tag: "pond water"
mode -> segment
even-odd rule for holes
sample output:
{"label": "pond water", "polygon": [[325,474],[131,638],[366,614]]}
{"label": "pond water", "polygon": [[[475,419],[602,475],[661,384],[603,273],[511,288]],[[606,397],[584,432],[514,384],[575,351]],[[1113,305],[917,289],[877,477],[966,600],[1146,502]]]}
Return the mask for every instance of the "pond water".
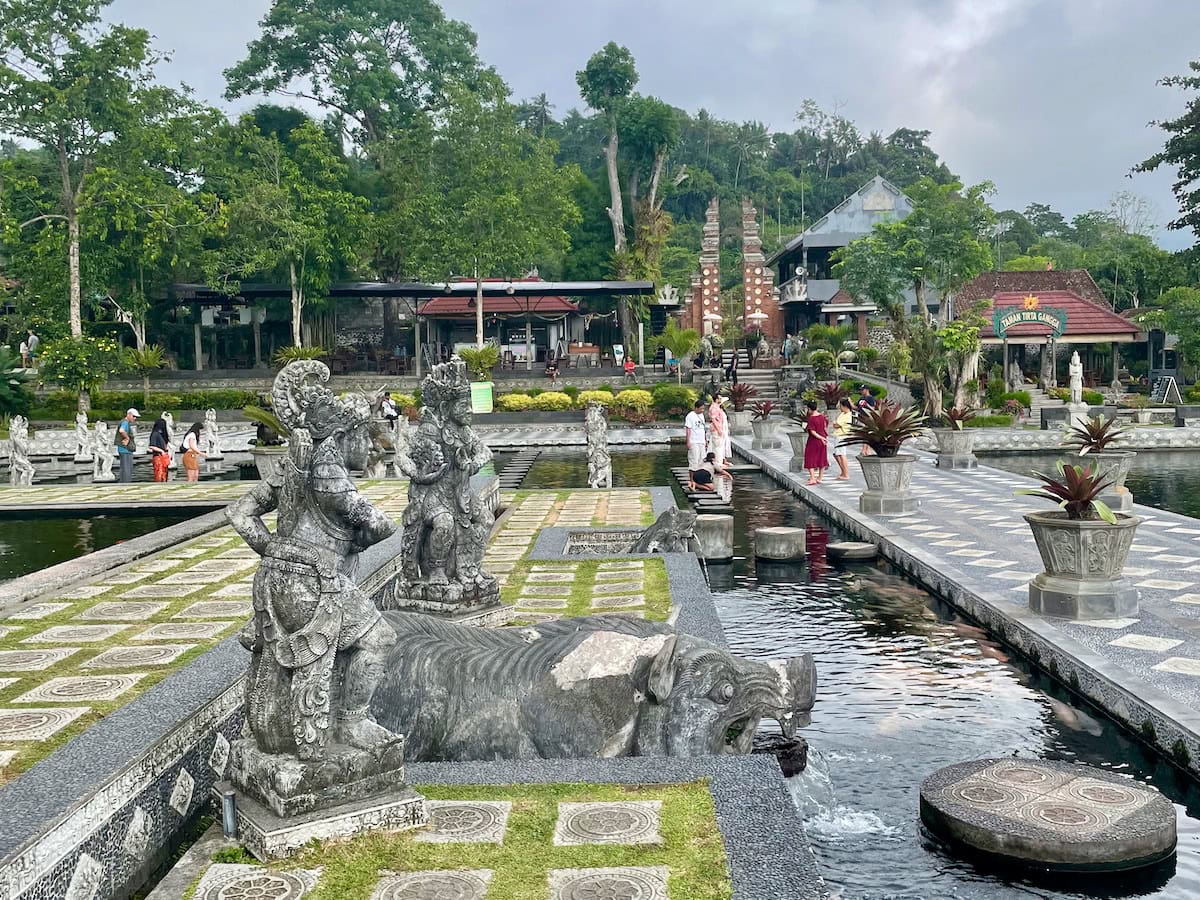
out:
{"label": "pond water", "polygon": [[[736,547],[733,565],[710,568],[716,603],[732,647],[746,657],[777,658],[812,651],[818,665],[818,698],[806,736],[813,750],[809,772],[790,781],[824,877],[841,900],[896,900],[1129,897],[1200,898],[1200,790],[1085,703],[1043,677],[945,605],[883,563],[840,568],[827,563],[824,545],[842,537],[818,516],[761,475],[738,476],[734,494]],[[1176,803],[1180,850],[1175,864],[1153,873],[1092,881],[1034,882],[977,868],[945,852],[921,831],[918,816],[918,788],[924,778],[943,765],[983,757],[1011,755],[1086,762],[1153,784]],[[756,574],[751,543],[755,527],[786,525],[806,528],[809,554],[806,565]],[[669,467],[685,463],[682,448],[613,449],[614,478],[631,485],[669,484]],[[525,482],[530,487],[581,487],[586,483],[582,452],[547,451]]]}
{"label": "pond water", "polygon": [[[1135,502],[1186,515],[1200,518],[1200,450],[1140,451],[1133,461],[1126,484],[1134,496]],[[1038,453],[1034,454],[1000,454],[980,456],[980,461],[987,465],[1027,476],[1031,471],[1052,472],[1058,459],[1067,458],[1078,460],[1077,456]]]}
{"label": "pond water", "polygon": [[151,516],[91,515],[76,517],[45,517],[21,519],[6,518],[0,521],[0,581],[6,581],[149,533],[187,520],[197,514],[193,511],[172,515],[168,514]]}

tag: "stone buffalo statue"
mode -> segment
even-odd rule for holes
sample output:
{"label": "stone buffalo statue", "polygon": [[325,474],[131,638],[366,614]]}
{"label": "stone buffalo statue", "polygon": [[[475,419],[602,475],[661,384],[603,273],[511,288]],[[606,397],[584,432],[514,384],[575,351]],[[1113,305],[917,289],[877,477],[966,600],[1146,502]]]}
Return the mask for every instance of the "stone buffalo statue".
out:
{"label": "stone buffalo statue", "polygon": [[807,720],[815,697],[815,669],[810,654],[773,664],[746,660],[702,639],[676,632],[665,623],[614,616],[567,618],[524,628],[485,629],[459,625],[423,614],[388,612],[384,615],[399,637],[386,662],[387,673],[373,696],[371,711],[380,725],[406,734],[405,757],[411,761],[607,757],[660,755],[677,757],[750,753],[754,731],[762,718],[776,719],[789,739]]}

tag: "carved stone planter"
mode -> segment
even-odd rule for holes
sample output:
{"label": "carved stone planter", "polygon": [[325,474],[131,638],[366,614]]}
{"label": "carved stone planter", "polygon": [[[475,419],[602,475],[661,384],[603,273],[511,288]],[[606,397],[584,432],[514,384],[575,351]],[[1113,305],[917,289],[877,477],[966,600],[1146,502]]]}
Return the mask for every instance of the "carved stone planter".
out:
{"label": "carved stone planter", "polygon": [[1138,590],[1121,576],[1140,518],[1118,512],[1116,525],[1099,520],[1070,520],[1064,511],[1027,513],[1024,518],[1030,525],[1045,571],[1034,578],[1029,587],[1029,607],[1037,613],[1074,619],[1098,619],[1125,617],[1136,613],[1138,606]]}
{"label": "carved stone planter", "polygon": [[254,447],[251,452],[260,479],[265,479],[272,473],[277,463],[287,452],[287,448],[282,446],[275,446],[271,447]]}
{"label": "carved stone planter", "polygon": [[751,433],[751,412],[748,410],[735,411],[729,411],[728,415],[731,431],[731,435],[745,435]]}
{"label": "carved stone planter", "polygon": [[1136,424],[1142,425],[1149,424],[1152,420],[1153,412],[1149,409],[1135,409],[1133,412],[1133,419]]}
{"label": "carved stone planter", "polygon": [[893,457],[880,457],[876,455],[857,457],[868,488],[859,497],[860,512],[876,515],[901,515],[913,512],[919,508],[921,502],[911,491],[912,472],[917,458],[911,455],[901,454]]}
{"label": "carved stone planter", "polygon": [[807,441],[807,431],[802,429],[785,432],[792,450],[792,457],[789,461],[788,472],[798,472],[805,471],[804,460],[804,454]]}
{"label": "carved stone planter", "polygon": [[1092,452],[1076,460],[1076,464],[1097,466],[1100,474],[1112,483],[1098,498],[1116,511],[1128,512],[1132,509],[1133,497],[1130,491],[1124,485],[1133,460],[1136,456],[1135,451],[1108,450],[1099,452]]}
{"label": "carved stone planter", "polygon": [[767,449],[776,449],[782,447],[782,442],[779,437],[778,431],[780,424],[779,420],[769,418],[765,419],[753,419],[750,424],[753,432],[752,449],[760,450]]}
{"label": "carved stone planter", "polygon": [[939,468],[960,469],[972,469],[978,467],[978,461],[972,452],[977,432],[971,429],[941,428],[933,428],[933,433],[937,442],[937,457],[936,464]]}

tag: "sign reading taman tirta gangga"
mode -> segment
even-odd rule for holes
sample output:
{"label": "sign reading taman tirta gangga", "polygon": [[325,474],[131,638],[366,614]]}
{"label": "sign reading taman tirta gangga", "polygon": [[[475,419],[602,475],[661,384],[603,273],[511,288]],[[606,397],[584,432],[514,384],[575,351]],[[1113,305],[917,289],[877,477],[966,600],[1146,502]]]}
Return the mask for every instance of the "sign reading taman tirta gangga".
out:
{"label": "sign reading taman tirta gangga", "polygon": [[993,325],[996,336],[1006,338],[1008,329],[1021,324],[1038,324],[1049,328],[1052,335],[1057,338],[1064,332],[1067,322],[1067,313],[1065,309],[1041,306],[1038,297],[1031,295],[1025,297],[1023,306],[1008,306],[995,308],[993,312]]}

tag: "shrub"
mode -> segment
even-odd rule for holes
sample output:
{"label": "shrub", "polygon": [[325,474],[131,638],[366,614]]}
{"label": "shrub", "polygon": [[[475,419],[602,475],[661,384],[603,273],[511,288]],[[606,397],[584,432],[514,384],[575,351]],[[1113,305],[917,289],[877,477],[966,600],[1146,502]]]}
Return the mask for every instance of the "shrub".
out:
{"label": "shrub", "polygon": [[1105,401],[1103,394],[1099,391],[1087,389],[1082,390],[1082,401],[1090,406],[1102,406]]}
{"label": "shrub", "polygon": [[571,398],[566,393],[555,391],[546,391],[533,398],[532,408],[541,411],[563,411],[571,409],[573,405]]}
{"label": "shrub", "polygon": [[658,415],[665,417],[681,416],[692,410],[697,398],[697,392],[690,388],[663,382],[654,386],[652,393],[654,409]]}
{"label": "shrub", "polygon": [[287,346],[277,350],[272,360],[273,364],[280,369],[293,362],[298,361],[317,359],[325,355],[327,351],[323,348],[318,346]]}
{"label": "shrub", "polygon": [[562,392],[568,395],[576,405],[580,405],[578,401],[580,390],[577,386],[571,385],[567,385],[562,388]]}
{"label": "shrub", "polygon": [[992,408],[1000,408],[1004,407],[1007,401],[1012,400],[1017,402],[1025,409],[1030,409],[1032,404],[1032,400],[1030,392],[1026,390],[1019,390],[1002,393],[999,398],[999,403],[995,404]]}
{"label": "shrub", "polygon": [[1027,407],[1024,407],[1017,399],[1009,399],[1004,401],[1001,409],[1004,414],[1016,417],[1021,415]]}
{"label": "shrub", "polygon": [[1048,390],[1047,393],[1049,397],[1060,400],[1069,402],[1070,398],[1070,392],[1068,388],[1055,387]]}
{"label": "shrub", "polygon": [[602,383],[595,389],[602,391],[615,394],[616,392],[615,388],[609,383]]}
{"label": "shrub", "polygon": [[833,353],[827,350],[819,349],[810,351],[808,361],[813,368],[816,375],[820,378],[828,377],[832,373],[836,363]]}
{"label": "shrub", "polygon": [[490,376],[499,359],[499,348],[493,344],[486,344],[480,348],[460,348],[457,352],[459,358],[463,360],[470,374],[472,380],[476,382],[486,382],[490,380]]}
{"label": "shrub", "polygon": [[614,403],[615,397],[611,392],[598,390],[586,390],[578,393],[578,396],[574,398],[576,407],[582,409],[586,408],[589,402],[595,401],[603,404],[608,407]]}
{"label": "shrub", "polygon": [[860,390],[863,385],[869,387],[872,395],[877,401],[881,401],[887,397],[887,388],[868,381],[858,381],[850,379],[841,382],[840,386],[847,396],[854,398],[858,396]]}
{"label": "shrub", "polygon": [[977,415],[965,423],[965,427],[973,428],[1008,427],[1012,425],[1013,421],[1013,416],[1009,415],[993,415],[981,416]]}
{"label": "shrub", "polygon": [[527,396],[533,398],[537,397],[544,392],[544,389],[538,388],[530,388],[520,392]]}
{"label": "shrub", "polygon": [[985,401],[988,407],[994,409],[1002,407],[1004,402],[1005,388],[1004,380],[999,373],[999,366],[993,366],[986,382],[985,391]]}
{"label": "shrub", "polygon": [[399,393],[392,393],[390,396],[392,400],[400,410],[405,410],[409,408],[418,406],[416,399],[411,394]]}
{"label": "shrub", "polygon": [[613,399],[613,408],[627,418],[627,413],[634,411],[644,414],[650,412],[654,404],[654,397],[649,391],[634,388],[621,391]]}
{"label": "shrub", "polygon": [[[216,389],[186,392],[179,395],[179,408],[184,409],[192,409],[203,410],[210,408],[222,410],[242,409],[248,405],[254,405],[257,401],[257,395],[252,391],[233,389]],[[151,392],[152,400],[155,394]]]}
{"label": "shrub", "polygon": [[534,408],[534,398],[532,398],[520,393],[513,392],[499,396],[495,398],[495,407],[497,411],[506,412],[510,412],[525,411]]}

